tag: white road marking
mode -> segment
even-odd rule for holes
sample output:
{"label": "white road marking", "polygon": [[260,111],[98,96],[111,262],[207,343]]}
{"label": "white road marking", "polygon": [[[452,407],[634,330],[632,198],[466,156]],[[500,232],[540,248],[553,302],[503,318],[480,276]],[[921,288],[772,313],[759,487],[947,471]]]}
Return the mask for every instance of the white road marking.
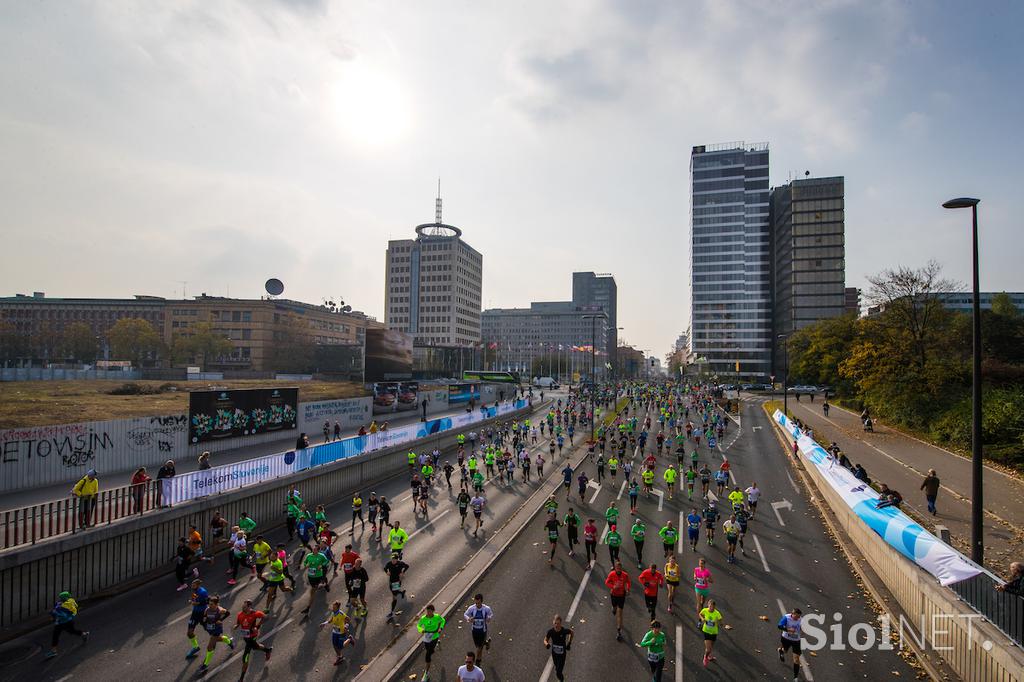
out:
{"label": "white road marking", "polygon": [[761,559],[764,568],[767,573],[771,572],[767,562],[763,551],[759,541],[756,535],[750,534],[753,540],[756,547],[757,552]]}
{"label": "white road marking", "polygon": [[772,502],[771,506],[781,526],[785,526],[782,516],[779,512],[780,507],[781,508],[787,509],[791,512],[793,507],[792,503],[785,499],[780,502]]}
{"label": "white road marking", "polygon": [[624,480],[621,486],[620,487],[618,494],[616,498],[617,500],[621,500],[627,484],[628,483]]}
{"label": "white road marking", "polygon": [[760,426],[753,426],[751,430],[755,432],[762,429],[764,427]]}
{"label": "white road marking", "polygon": [[590,497],[589,504],[593,504],[598,496],[601,490],[601,484],[597,484],[596,487],[594,494]]}
{"label": "white road marking", "polygon": [[675,678],[676,682],[682,682],[683,678],[683,632],[682,625],[678,624],[676,626],[675,659]]}
{"label": "white road marking", "polygon": [[[227,596],[242,588],[255,583],[255,580],[243,581],[245,580],[239,580],[236,585],[225,591],[219,593],[222,600]],[[184,614],[168,622],[167,625],[172,625],[182,621],[190,617],[191,615],[191,610],[190,610]],[[241,571],[248,570],[243,567],[240,567]]]}
{"label": "white road marking", "polygon": [[729,471],[729,475],[731,479],[734,486],[738,485],[737,481],[731,469]]}
{"label": "white road marking", "polygon": [[709,485],[708,495],[709,501],[712,501],[716,503],[720,500],[710,488],[710,486]]}
{"label": "white road marking", "polygon": [[[800,665],[805,677],[808,682],[813,682],[814,678],[812,674],[806,659],[806,656],[801,656],[801,660]],[[780,609],[781,615],[786,615],[787,612],[783,603],[782,600],[777,598],[777,604]]]}
{"label": "white road marking", "polygon": [[[244,643],[236,646],[236,650],[221,664],[209,672],[204,678],[208,680],[213,678],[217,674],[231,664],[236,660],[241,660],[234,658],[240,653],[239,648],[244,648]],[[286,626],[293,621],[293,617],[290,617],[278,625],[278,626],[263,634],[264,638],[269,637]]]}
{"label": "white road marking", "polygon": [[658,497],[658,510],[660,513],[663,509],[664,499],[664,492],[660,490],[653,490],[654,494]]}
{"label": "white road marking", "polygon": [[[580,603],[588,581],[592,572],[592,568],[588,566],[584,573],[582,580],[564,620],[564,625],[568,626],[572,619]],[[547,682],[553,670],[553,661],[549,655],[547,663],[538,682]]]}
{"label": "white road marking", "polygon": [[794,480],[791,476],[787,470],[786,474],[789,481],[796,492],[799,493],[799,488]]}

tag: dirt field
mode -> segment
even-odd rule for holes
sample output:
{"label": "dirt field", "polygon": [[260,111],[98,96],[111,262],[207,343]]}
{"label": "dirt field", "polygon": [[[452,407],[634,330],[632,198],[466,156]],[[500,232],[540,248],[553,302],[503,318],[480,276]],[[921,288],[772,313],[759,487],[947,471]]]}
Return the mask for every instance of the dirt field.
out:
{"label": "dirt field", "polygon": [[179,414],[188,412],[188,391],[230,388],[299,387],[299,402],[355,397],[369,395],[362,384],[342,382],[296,382],[265,380],[251,381],[189,382],[131,381],[159,393],[140,395],[111,395],[110,391],[126,385],[121,381],[56,381],[0,382],[0,429],[105,420],[154,415]]}

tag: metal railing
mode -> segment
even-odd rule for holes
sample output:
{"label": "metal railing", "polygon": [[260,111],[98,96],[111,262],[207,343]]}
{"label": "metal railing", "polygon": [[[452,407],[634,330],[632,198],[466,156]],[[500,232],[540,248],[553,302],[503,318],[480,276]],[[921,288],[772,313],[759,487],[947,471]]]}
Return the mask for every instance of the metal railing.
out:
{"label": "metal railing", "polygon": [[1004,584],[995,576],[986,570],[973,577],[953,584],[949,586],[957,596],[1005,634],[1019,646],[1024,646],[1024,596],[1003,591],[996,590],[994,586]]}

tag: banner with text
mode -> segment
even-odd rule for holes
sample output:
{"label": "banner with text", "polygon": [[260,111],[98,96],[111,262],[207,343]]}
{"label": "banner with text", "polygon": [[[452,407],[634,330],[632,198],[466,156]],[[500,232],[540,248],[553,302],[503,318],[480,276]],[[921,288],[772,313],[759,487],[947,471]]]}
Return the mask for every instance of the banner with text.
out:
{"label": "banner with text", "polygon": [[170,505],[266,481],[292,473],[296,469],[295,464],[296,459],[294,451],[252,459],[201,471],[190,472],[167,479],[162,479],[164,501]]}

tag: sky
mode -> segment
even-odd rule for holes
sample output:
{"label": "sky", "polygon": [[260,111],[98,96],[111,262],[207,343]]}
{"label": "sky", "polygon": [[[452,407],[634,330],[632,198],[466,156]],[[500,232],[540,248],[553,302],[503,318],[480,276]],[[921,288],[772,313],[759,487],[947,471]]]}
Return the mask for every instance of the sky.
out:
{"label": "sky", "polygon": [[605,0],[498,2],[332,2],[317,0],[209,0],[89,2],[0,0],[0,296],[43,291],[49,296],[216,295],[259,297],[269,276],[284,280],[286,297],[315,303],[339,299],[382,320],[386,240],[411,237],[416,224],[432,221],[439,177],[446,220],[484,257],[483,307],[512,307],[570,298],[572,271],[611,272],[618,282],[621,337],[660,356],[689,325],[689,154],[694,145],[734,141],[769,142],[772,185],[802,174],[846,176],[846,285],[865,286],[867,276],[888,267],[940,261],[947,276],[970,283],[970,213],[943,210],[939,204],[955,195],[980,197],[982,289],[1022,291],[1019,196],[1024,143],[1024,81],[1018,27],[1024,23],[1024,4],[1011,2],[768,2]]}

